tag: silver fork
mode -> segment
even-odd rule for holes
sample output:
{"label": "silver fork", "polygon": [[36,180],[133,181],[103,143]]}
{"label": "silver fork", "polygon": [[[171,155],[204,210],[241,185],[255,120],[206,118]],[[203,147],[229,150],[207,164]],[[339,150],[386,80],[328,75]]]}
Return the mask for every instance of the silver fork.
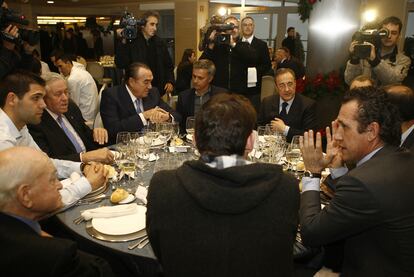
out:
{"label": "silver fork", "polygon": [[128,248],[130,250],[132,250],[138,247],[140,249],[141,249],[147,245],[149,241],[148,236],[145,236],[136,243],[129,245]]}

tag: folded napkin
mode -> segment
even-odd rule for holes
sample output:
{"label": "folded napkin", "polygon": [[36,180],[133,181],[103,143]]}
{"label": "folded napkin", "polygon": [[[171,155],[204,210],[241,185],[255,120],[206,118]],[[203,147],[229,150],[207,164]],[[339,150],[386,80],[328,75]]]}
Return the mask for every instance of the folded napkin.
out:
{"label": "folded napkin", "polygon": [[105,206],[86,210],[80,213],[85,220],[89,220],[95,218],[109,218],[116,217],[133,214],[137,212],[138,206],[135,202],[131,204],[112,206]]}
{"label": "folded napkin", "polygon": [[147,203],[147,196],[148,192],[147,188],[146,188],[142,186],[138,186],[136,191],[135,194],[136,198],[140,200],[142,203],[146,205]]}

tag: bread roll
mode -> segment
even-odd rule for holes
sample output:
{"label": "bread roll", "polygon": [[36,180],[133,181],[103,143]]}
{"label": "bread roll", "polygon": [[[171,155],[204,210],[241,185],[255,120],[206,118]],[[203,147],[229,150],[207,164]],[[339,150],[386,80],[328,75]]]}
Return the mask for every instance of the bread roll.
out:
{"label": "bread roll", "polygon": [[129,193],[125,190],[121,188],[117,188],[111,195],[110,200],[112,203],[118,203],[123,200],[127,198],[129,195]]}

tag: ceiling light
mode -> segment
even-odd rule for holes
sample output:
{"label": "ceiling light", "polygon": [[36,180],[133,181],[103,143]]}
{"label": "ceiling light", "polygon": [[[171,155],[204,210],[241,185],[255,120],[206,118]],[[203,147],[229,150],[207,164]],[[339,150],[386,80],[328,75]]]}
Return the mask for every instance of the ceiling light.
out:
{"label": "ceiling light", "polygon": [[54,4],[54,1],[47,1],[47,4]]}

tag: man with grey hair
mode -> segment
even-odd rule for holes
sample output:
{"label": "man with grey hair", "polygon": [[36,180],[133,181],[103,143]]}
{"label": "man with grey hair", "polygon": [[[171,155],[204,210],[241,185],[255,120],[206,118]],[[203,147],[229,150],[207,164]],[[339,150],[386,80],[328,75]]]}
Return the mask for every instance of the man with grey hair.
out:
{"label": "man with grey hair", "polygon": [[43,113],[39,124],[35,125],[27,125],[32,136],[40,148],[51,157],[75,161],[113,163],[113,155],[108,148],[101,148],[99,146],[108,142],[108,132],[103,128],[96,128],[92,130],[87,126],[79,108],[74,102],[69,99],[69,96],[67,83],[62,76],[56,73],[51,72],[44,75],[43,78],[46,82],[46,93],[44,99],[47,107]]}
{"label": "man with grey hair", "polygon": [[0,239],[2,243],[0,264],[3,276],[113,276],[112,270],[106,262],[100,258],[78,251],[75,243],[67,239],[54,238],[42,231],[38,222],[41,219],[59,209],[62,205],[61,196],[58,191],[63,187],[56,177],[56,170],[49,158],[41,152],[35,149],[27,147],[15,147],[0,152],[0,223],[2,227],[0,231]]}
{"label": "man with grey hair", "polygon": [[195,115],[200,110],[201,106],[211,98],[211,96],[216,94],[220,92],[227,92],[227,89],[211,85],[211,83],[214,77],[216,69],[214,63],[211,61],[206,59],[202,59],[193,63],[193,67],[192,76],[192,88],[183,91],[178,95],[177,111],[182,117],[180,124],[180,129],[182,133],[185,133],[186,121],[187,117]]}

